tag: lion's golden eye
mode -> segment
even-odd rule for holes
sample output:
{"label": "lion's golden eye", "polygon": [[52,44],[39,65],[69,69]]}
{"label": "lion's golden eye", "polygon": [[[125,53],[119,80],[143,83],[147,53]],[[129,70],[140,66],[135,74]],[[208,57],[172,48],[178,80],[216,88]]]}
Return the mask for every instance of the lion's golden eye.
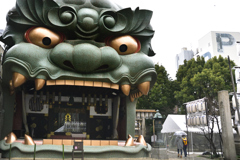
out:
{"label": "lion's golden eye", "polygon": [[141,46],[139,40],[136,39],[131,36],[127,35],[123,36],[114,38],[109,38],[111,39],[107,40],[106,44],[109,46],[110,46],[115,49],[118,53],[118,54],[123,55],[125,55],[139,52],[141,48]]}
{"label": "lion's golden eye", "polygon": [[64,39],[64,35],[60,33],[54,32],[46,28],[42,27],[33,27],[29,29],[25,32],[25,38],[28,42],[47,49],[52,48],[63,41]]}

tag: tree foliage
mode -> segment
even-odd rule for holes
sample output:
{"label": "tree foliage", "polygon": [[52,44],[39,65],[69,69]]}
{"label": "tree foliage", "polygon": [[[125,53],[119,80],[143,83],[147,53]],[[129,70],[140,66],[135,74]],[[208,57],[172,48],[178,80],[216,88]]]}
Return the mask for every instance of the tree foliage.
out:
{"label": "tree foliage", "polygon": [[[143,96],[138,99],[137,108],[140,109],[159,109],[160,113],[166,116],[170,113],[173,113],[173,108],[177,105],[180,107],[183,103],[191,101],[205,97],[209,99],[209,103],[213,106],[216,104],[214,104],[217,100],[217,95],[218,91],[222,90],[226,90],[230,91],[232,89],[231,80],[228,64],[228,60],[220,56],[218,58],[214,57],[206,62],[203,57],[194,58],[188,61],[185,60],[183,65],[180,66],[177,72],[176,76],[177,80],[172,80],[166,70],[163,65],[156,64],[155,67],[157,74],[157,80],[155,84],[152,89],[147,96]],[[233,61],[230,62],[233,67],[235,65]]]}
{"label": "tree foliage", "polygon": [[[198,60],[192,59],[188,61],[184,61],[183,65],[179,67],[179,69],[177,73],[177,80],[180,84],[180,89],[179,91],[175,91],[175,97],[181,105],[182,104],[186,102],[206,97],[212,100],[217,98],[217,92],[221,90],[226,90],[230,91],[232,88],[230,72],[229,71],[228,60],[226,57],[225,59],[221,56],[217,57],[214,57],[210,59],[205,63],[204,59],[203,57],[199,57],[196,59]],[[233,61],[231,61],[231,66],[235,65]]]}
{"label": "tree foliage", "polygon": [[202,72],[203,69],[205,64],[205,61],[203,57],[199,57],[195,60],[194,58],[188,61],[184,60],[184,64],[180,66],[178,70],[176,75],[177,79],[177,81],[180,85],[180,89],[179,90],[175,90],[174,95],[175,93],[175,97],[178,101],[179,106],[185,102],[186,102],[201,98],[202,95],[196,94],[195,95],[196,91],[195,88],[191,82],[190,82],[191,80],[194,76],[195,75]]}
{"label": "tree foliage", "polygon": [[[225,90],[232,91],[231,75],[229,70],[228,59],[221,56],[217,57],[210,58],[205,64],[203,57],[195,59],[191,59],[190,61],[184,61],[184,65],[180,66],[177,75],[177,80],[180,84],[180,90],[175,92],[175,97],[180,104],[191,101],[199,99],[205,97],[207,101],[207,109],[206,111],[208,115],[208,120],[211,124],[208,128],[209,132],[207,136],[205,135],[207,139],[210,143],[213,150],[213,154],[217,157],[217,152],[216,147],[213,140],[213,130],[214,124],[217,120],[217,125],[219,128],[218,119],[219,114],[218,99],[218,91]],[[231,61],[231,66],[235,65],[233,61]]]}
{"label": "tree foliage", "polygon": [[147,96],[143,96],[138,99],[137,108],[140,109],[158,109],[162,115],[168,116],[166,115],[173,112],[173,109],[176,103],[176,101],[174,97],[174,90],[178,88],[178,83],[170,78],[169,75],[166,70],[162,65],[156,64],[155,67],[155,69],[157,73],[157,80],[155,84]]}

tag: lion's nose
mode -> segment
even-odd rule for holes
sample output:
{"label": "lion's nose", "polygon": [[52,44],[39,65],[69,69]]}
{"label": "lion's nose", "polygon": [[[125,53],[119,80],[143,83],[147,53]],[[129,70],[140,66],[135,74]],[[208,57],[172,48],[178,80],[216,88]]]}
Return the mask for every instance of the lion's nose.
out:
{"label": "lion's nose", "polygon": [[50,54],[50,57],[53,62],[58,66],[64,69],[73,70],[77,72],[83,73],[100,72],[108,71],[113,69],[119,66],[121,62],[120,56],[118,54],[114,49],[110,47],[106,47],[98,48],[97,46],[90,44],[86,43],[80,44],[73,46],[70,44],[65,43],[61,43],[54,48]]}
{"label": "lion's nose", "polygon": [[89,44],[80,44],[75,46],[74,45],[74,49],[72,53],[73,58],[72,62],[74,67],[76,71],[83,72],[90,72],[96,70],[100,65],[101,67],[101,59],[102,55],[100,49],[97,47],[93,45]]}

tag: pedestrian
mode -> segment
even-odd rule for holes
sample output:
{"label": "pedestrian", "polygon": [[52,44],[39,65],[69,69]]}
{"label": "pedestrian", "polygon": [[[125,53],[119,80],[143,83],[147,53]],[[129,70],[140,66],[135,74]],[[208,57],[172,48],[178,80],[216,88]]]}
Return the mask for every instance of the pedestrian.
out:
{"label": "pedestrian", "polygon": [[[176,142],[178,154],[178,157],[182,158],[182,152],[183,146],[183,142],[181,136],[177,136],[176,138]],[[180,152],[181,154],[181,155],[179,154]]]}
{"label": "pedestrian", "polygon": [[183,149],[185,157],[187,157],[187,137],[184,135],[182,135],[183,147]]}

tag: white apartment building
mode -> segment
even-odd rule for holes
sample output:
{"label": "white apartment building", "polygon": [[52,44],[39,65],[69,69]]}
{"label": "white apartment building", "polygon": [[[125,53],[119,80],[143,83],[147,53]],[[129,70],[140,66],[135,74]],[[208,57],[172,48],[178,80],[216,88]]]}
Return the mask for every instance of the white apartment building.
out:
{"label": "white apartment building", "polygon": [[202,56],[204,57],[206,61],[211,58],[215,56],[219,57],[218,56],[220,55],[225,58],[230,57],[230,59],[234,61],[236,65],[240,66],[240,56],[239,54],[237,41],[238,43],[240,40],[240,32],[231,32],[215,31],[211,31],[203,37],[198,41],[198,49],[199,53],[195,54],[194,57],[195,58],[198,56]]}
{"label": "white apartment building", "polygon": [[187,61],[193,58],[194,54],[192,50],[187,50],[187,48],[183,47],[185,48],[182,48],[180,53],[176,55],[176,61],[175,59],[176,63],[176,70],[178,70],[179,66],[179,65],[183,65],[184,63],[185,58]]}

